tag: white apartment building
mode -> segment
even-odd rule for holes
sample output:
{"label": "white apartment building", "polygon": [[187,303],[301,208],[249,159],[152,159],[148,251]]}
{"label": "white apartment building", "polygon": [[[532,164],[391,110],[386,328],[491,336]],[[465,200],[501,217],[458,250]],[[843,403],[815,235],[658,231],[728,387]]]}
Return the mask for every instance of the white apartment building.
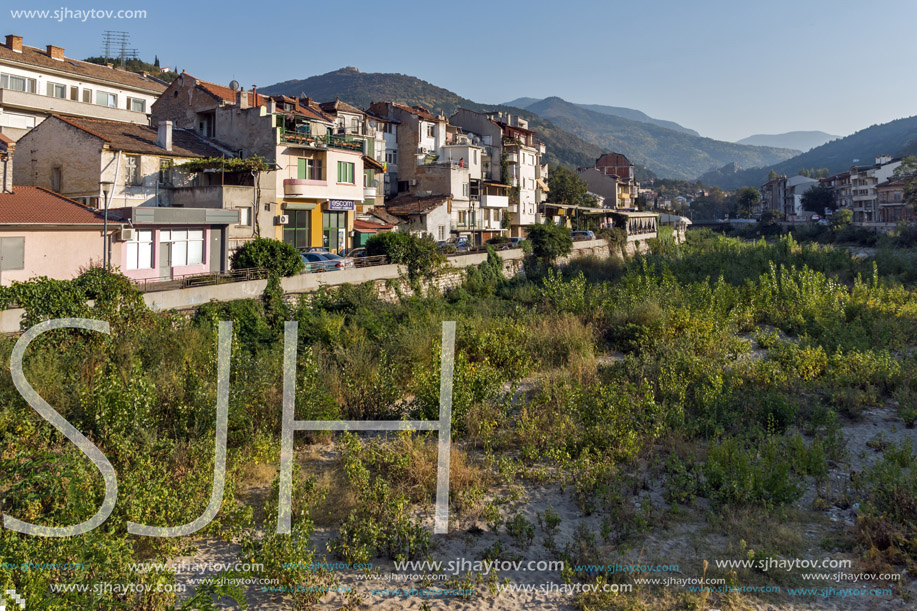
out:
{"label": "white apartment building", "polygon": [[150,76],[67,58],[63,48],[51,45],[43,49],[23,45],[22,36],[8,35],[4,44],[0,45],[0,133],[17,140],[51,114],[75,117],[118,121],[147,125],[152,104],[167,87],[164,83]]}
{"label": "white apartment building", "polygon": [[901,159],[887,155],[876,156],[875,164],[867,166],[853,166],[850,171],[850,185],[853,215],[854,223],[870,223],[879,221],[879,213],[877,186],[886,182],[893,177],[895,169],[901,165]]}

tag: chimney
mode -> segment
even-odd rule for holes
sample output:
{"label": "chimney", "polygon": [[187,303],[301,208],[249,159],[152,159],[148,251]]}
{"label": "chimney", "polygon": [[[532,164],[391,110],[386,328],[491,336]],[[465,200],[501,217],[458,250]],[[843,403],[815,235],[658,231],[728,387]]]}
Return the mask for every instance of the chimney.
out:
{"label": "chimney", "polygon": [[51,45],[47,45],[46,50],[49,57],[55,60],[62,61],[64,60],[64,48]]}
{"label": "chimney", "polygon": [[250,107],[249,98],[249,93],[243,90],[241,90],[236,93],[236,101],[240,109],[246,109]]}
{"label": "chimney", "polygon": [[16,144],[11,141],[8,142],[0,135],[0,164],[2,164],[2,187],[2,193],[13,193],[13,155]]}
{"label": "chimney", "polygon": [[15,52],[20,53],[22,52],[22,36],[14,35],[6,35],[6,46]]}
{"label": "chimney", "polygon": [[172,151],[173,131],[173,125],[172,121],[161,121],[158,125],[158,131],[157,144],[167,151]]}

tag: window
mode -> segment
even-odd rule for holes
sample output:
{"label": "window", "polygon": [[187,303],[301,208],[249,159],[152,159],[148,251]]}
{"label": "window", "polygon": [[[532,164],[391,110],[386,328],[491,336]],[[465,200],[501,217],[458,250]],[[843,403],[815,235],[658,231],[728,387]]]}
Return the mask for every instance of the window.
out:
{"label": "window", "polygon": [[204,229],[175,229],[161,231],[160,243],[171,243],[171,267],[198,265],[204,263]]}
{"label": "window", "polygon": [[130,186],[138,186],[142,185],[142,178],[140,172],[140,155],[126,155],[125,160],[125,185]]}
{"label": "window", "polygon": [[142,99],[134,98],[128,98],[128,109],[132,111],[139,112],[146,112],[146,101]]}
{"label": "window", "polygon": [[66,99],[67,95],[67,88],[65,85],[56,83],[48,82],[47,85],[47,96],[57,98]]}
{"label": "window", "polygon": [[51,173],[51,178],[52,190],[57,193],[61,193],[62,185],[62,169],[59,165],[58,167],[53,167]]}
{"label": "window", "polygon": [[324,180],[323,167],[323,163],[321,159],[303,158],[299,158],[298,161],[297,175],[299,179],[316,180]]}
{"label": "window", "polygon": [[432,138],[433,136],[434,138],[435,130],[435,125],[431,124],[427,124],[427,136]]}
{"label": "window", "polygon": [[458,224],[463,226],[466,225],[467,221],[467,211],[461,209],[458,213]]}
{"label": "window", "polygon": [[70,100],[75,101],[79,101],[79,87],[74,86],[70,86]]}
{"label": "window", "polygon": [[473,164],[475,164],[475,166],[478,162],[478,152],[475,148],[475,150],[473,150]]}
{"label": "window", "polygon": [[438,228],[438,240],[442,241],[445,240],[445,226],[443,225],[439,225]]}
{"label": "window", "polygon": [[135,232],[135,236],[133,240],[126,242],[126,257],[125,266],[127,270],[153,269],[153,232],[150,230],[141,230]]}
{"label": "window", "polygon": [[360,129],[360,121],[357,117],[353,117],[351,122],[354,133],[359,133]]}
{"label": "window", "polygon": [[342,162],[338,161],[338,172],[337,183],[355,184],[354,171],[355,167],[355,163]]}
{"label": "window", "polygon": [[391,152],[386,152],[386,162],[390,164],[397,164],[397,151],[389,151]]}
{"label": "window", "polygon": [[463,183],[462,188],[462,195],[466,197],[469,195],[469,184],[467,183]]}
{"label": "window", "polygon": [[246,207],[244,208],[239,208],[240,217],[238,225],[242,226],[251,226],[251,208]]}
{"label": "window", "polygon": [[0,89],[9,89],[29,93],[36,93],[36,79],[28,78],[14,75],[4,74],[0,74]]}
{"label": "window", "polygon": [[289,216],[289,220],[288,224],[283,226],[283,241],[299,249],[309,248],[310,244],[311,222],[311,211],[305,210],[286,210],[285,214]]}
{"label": "window", "polygon": [[390,123],[385,123],[384,126],[384,133],[391,134],[395,133],[394,132],[394,124]]}
{"label": "window", "polygon": [[105,106],[111,108],[117,108],[117,95],[101,91],[96,91],[96,104],[98,105]]}
{"label": "window", "polygon": [[91,89],[85,89],[85,87],[82,91],[82,102],[87,103],[92,103],[93,97],[92,93],[93,93]]}
{"label": "window", "polygon": [[158,180],[160,185],[169,186],[173,185],[173,175],[174,161],[170,159],[160,159],[159,173]]}

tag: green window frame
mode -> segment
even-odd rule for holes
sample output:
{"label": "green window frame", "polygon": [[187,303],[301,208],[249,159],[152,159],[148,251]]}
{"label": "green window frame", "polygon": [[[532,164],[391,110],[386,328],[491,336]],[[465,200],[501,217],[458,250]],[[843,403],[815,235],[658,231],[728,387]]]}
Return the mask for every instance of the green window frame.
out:
{"label": "green window frame", "polygon": [[354,174],[355,164],[346,162],[338,161],[338,168],[337,183],[355,184]]}
{"label": "green window frame", "polygon": [[311,246],[311,211],[307,210],[288,210],[284,212],[289,216],[289,223],[283,226],[283,241],[293,246],[298,249],[304,249]]}

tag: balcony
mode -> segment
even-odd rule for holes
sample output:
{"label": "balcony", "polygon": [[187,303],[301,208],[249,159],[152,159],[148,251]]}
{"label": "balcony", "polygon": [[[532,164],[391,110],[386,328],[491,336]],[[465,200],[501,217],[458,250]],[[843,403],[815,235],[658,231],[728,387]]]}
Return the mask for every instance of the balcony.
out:
{"label": "balcony", "polygon": [[194,208],[215,208],[228,209],[251,205],[254,199],[254,188],[250,186],[222,185],[215,185],[211,186],[202,186],[180,187],[172,189],[171,198],[173,207]]}
{"label": "balcony", "polygon": [[281,130],[280,139],[281,143],[298,145],[321,149],[332,148],[357,152],[364,153],[364,143],[362,139],[357,139],[344,135],[314,135],[309,132],[301,131]]}
{"label": "balcony", "polygon": [[328,185],[327,181],[321,180],[295,179],[284,179],[283,184],[284,198],[308,198],[312,199],[317,198],[328,197],[327,191]]}
{"label": "balcony", "polygon": [[372,199],[376,198],[378,194],[376,187],[364,187],[363,192],[364,199]]}
{"label": "balcony", "polygon": [[509,197],[504,195],[492,195],[486,194],[481,196],[480,201],[481,208],[508,208],[509,204]]}
{"label": "balcony", "polygon": [[0,107],[11,110],[18,109],[35,112],[108,120],[147,125],[149,122],[147,113],[131,111],[126,109],[114,108],[88,103],[7,89],[0,89]]}

